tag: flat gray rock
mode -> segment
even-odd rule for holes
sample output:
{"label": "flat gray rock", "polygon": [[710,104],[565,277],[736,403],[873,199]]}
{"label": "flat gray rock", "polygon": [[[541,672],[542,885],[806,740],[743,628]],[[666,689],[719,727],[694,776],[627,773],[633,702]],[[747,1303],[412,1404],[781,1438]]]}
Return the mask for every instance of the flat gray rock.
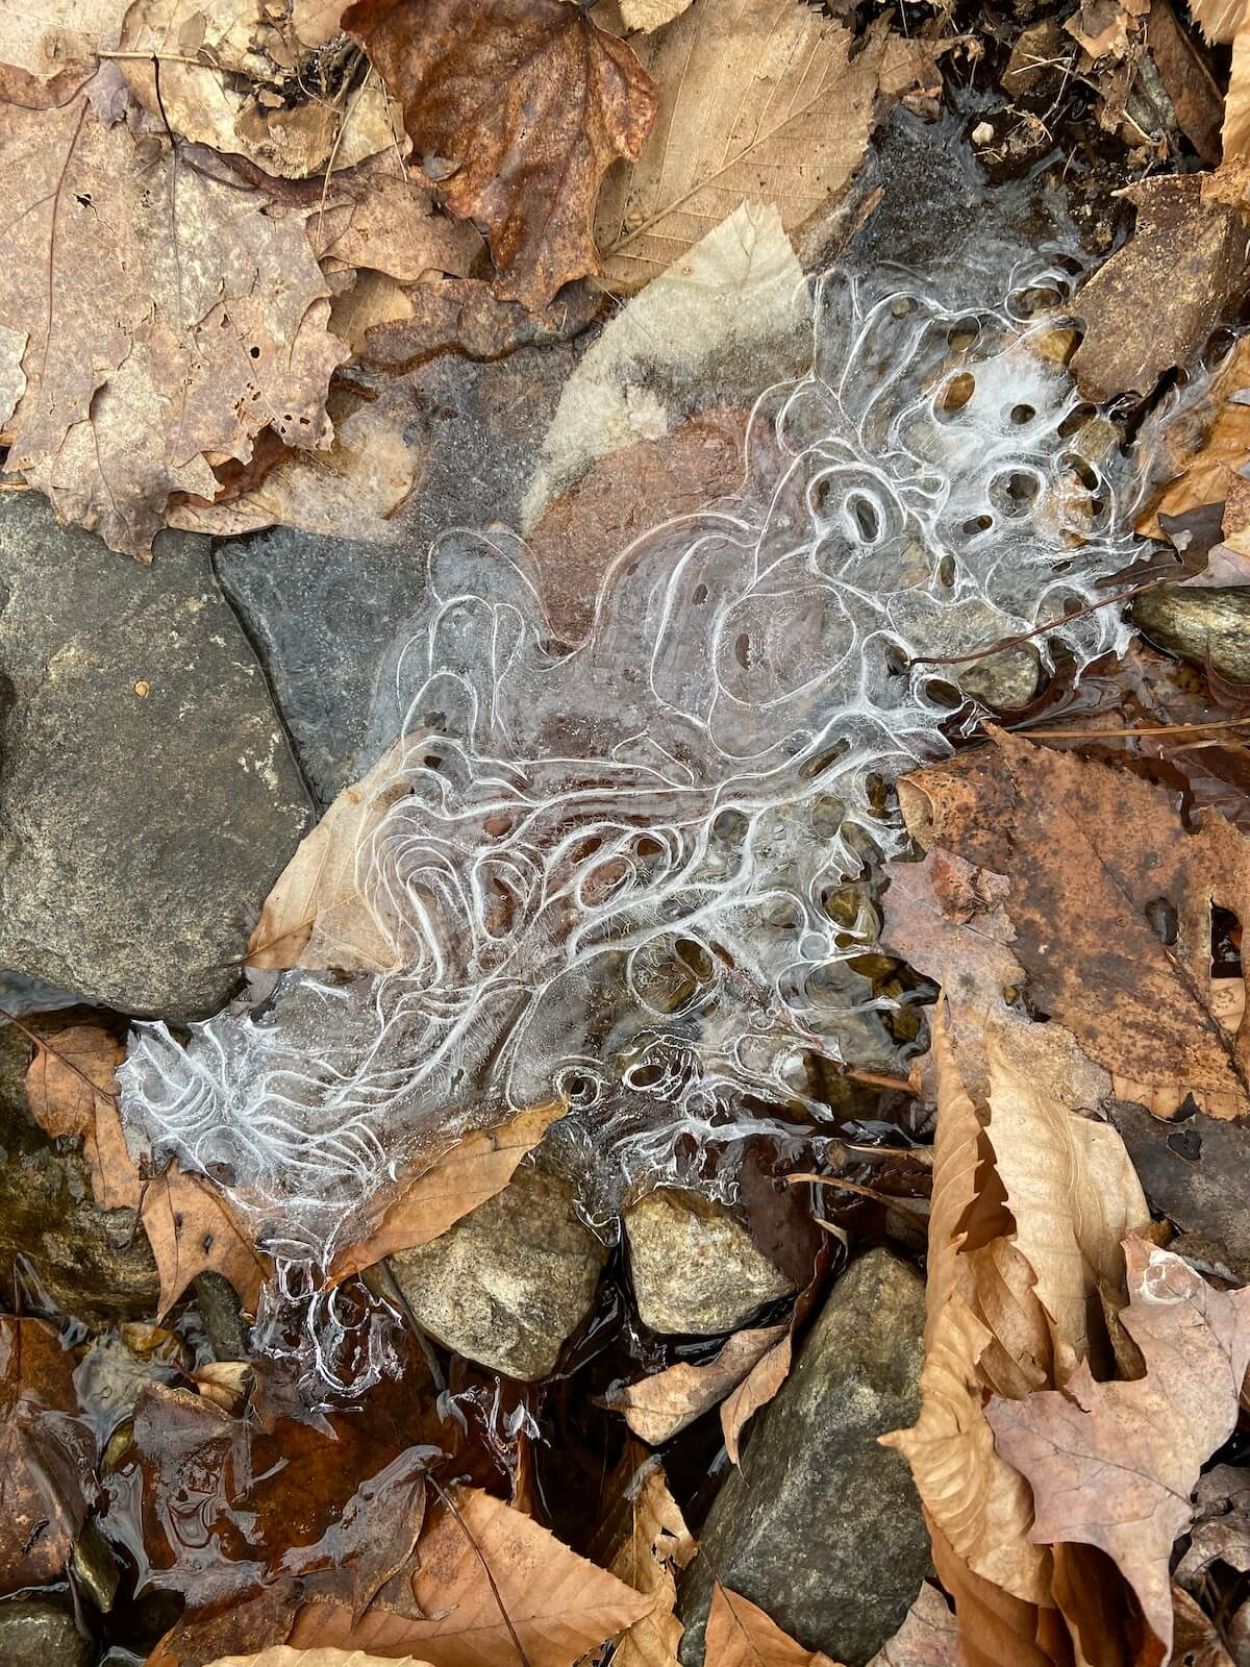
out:
{"label": "flat gray rock", "polygon": [[749,1231],[725,1207],[691,1194],[665,1188],[651,1193],[624,1212],[631,1276],[639,1317],[646,1326],[661,1334],[713,1335],[743,1327],[767,1304],[794,1293],[795,1286],[756,1246]]}
{"label": "flat gray rock", "polygon": [[255,653],[211,573],[207,539],[163,533],[150,569],[112,552],[90,532],[60,527],[46,502],[34,493],[9,497],[0,506],[0,966],[129,1013],[186,1021],[215,1011],[237,987],[247,925],[311,822],[311,807]]}
{"label": "flat gray rock", "polygon": [[915,1269],[879,1248],[858,1259],[837,1281],[790,1377],[751,1428],[742,1465],[723,1483],[700,1537],[702,1553],[692,1564],[681,1592],[680,1614],[686,1629],[679,1655],[687,1667],[701,1665],[713,1578],[758,1605],[807,1649],[820,1650],[848,1667],[863,1667],[901,1624],[929,1566],[929,1541],[907,1464],[900,1454],[877,1445],[878,1435],[912,1423],[918,1411],[925,1305],[925,1283]]}
{"label": "flat gray rock", "polygon": [[590,1310],[607,1250],[573,1214],[573,1190],[568,1181],[523,1162],[507,1187],[429,1244],[391,1257],[390,1267],[418,1323],[442,1344],[476,1363],[522,1381],[542,1379],[554,1369],[562,1346]]}

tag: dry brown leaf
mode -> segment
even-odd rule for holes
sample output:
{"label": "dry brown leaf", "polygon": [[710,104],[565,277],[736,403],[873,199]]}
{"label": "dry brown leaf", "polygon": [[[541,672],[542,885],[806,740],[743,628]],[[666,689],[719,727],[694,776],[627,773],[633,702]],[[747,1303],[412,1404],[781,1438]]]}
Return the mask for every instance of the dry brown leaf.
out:
{"label": "dry brown leaf", "polygon": [[677,1649],[684,1629],[676,1616],[676,1573],[690,1563],[698,1549],[668,1488],[660,1458],[648,1454],[640,1443],[630,1442],[609,1484],[610,1507],[597,1538],[607,1547],[604,1559],[610,1573],[652,1600],[652,1609],[629,1627],[617,1644],[612,1660],[620,1667],[677,1667]]}
{"label": "dry brown leaf", "polygon": [[0,268],[0,323],[28,338],[22,365],[29,384],[10,421],[15,435],[7,466],[47,493],[62,518],[96,529],[110,546],[146,560],[172,491],[212,496],[217,484],[204,454],[247,460],[257,432],[270,426],[292,447],[317,448],[330,439],[324,400],[331,373],[348,350],[328,332],[329,298],[298,216],[269,219],[265,195],[218,179],[212,170],[179,166],[163,137],[136,138],[127,125],[101,126],[82,97],[48,112],[0,105],[0,139],[10,184],[7,245]]}
{"label": "dry brown leaf", "polygon": [[1189,1594],[1179,1587],[1173,1586],[1173,1659],[1187,1667],[1236,1667],[1213,1623]]}
{"label": "dry brown leaf", "polygon": [[1205,163],[1213,167],[1219,164],[1221,154],[1220,132],[1223,116],[1224,101],[1206,60],[1186,28],[1181,25],[1169,0],[1152,0],[1146,22],[1148,51],[1175,111],[1178,124]]}
{"label": "dry brown leaf", "polygon": [[454,352],[476,360],[500,359],[527,345],[544,345],[572,338],[594,321],[605,305],[604,298],[586,282],[567,287],[548,307],[532,313],[514,302],[499,301],[485,280],[430,280],[399,292],[401,298],[370,296],[368,306],[377,316],[357,350],[364,362],[397,374],[407,371],[442,353]]}
{"label": "dry brown leaf", "polygon": [[401,740],[379,760],[361,781],[341,791],[314,830],[302,842],[271,890],[249,942],[247,964],[263,970],[283,970],[299,966],[310,970],[387,971],[398,964],[398,952],[383,921],[363,890],[371,839],[390,807],[408,793],[402,769],[409,741]]}
{"label": "dry brown leaf", "polygon": [[1226,1440],[1236,1424],[1239,1394],[1250,1360],[1250,1291],[1221,1292],[1206,1284],[1182,1259],[1141,1239],[1126,1241],[1129,1305],[1120,1318],[1145,1361],[1145,1376],[1130,1382],[1096,1382],[1084,1362],[1060,1391],[1041,1391],[1020,1402],[994,1398],[986,1411],[999,1452],[1029,1480],[1036,1518],[1030,1537],[1038,1544],[1076,1543],[1095,1546],[1110,1557],[1134,1591],[1149,1626],[1166,1651],[1172,1645],[1173,1617],[1169,1561],[1174,1541],[1192,1519],[1190,1498],[1204,1461]]}
{"label": "dry brown leaf", "polygon": [[407,1650],[435,1667],[515,1667],[517,1647],[501,1612],[506,1612],[530,1667],[566,1667],[648,1614],[652,1600],[569,1550],[534,1520],[478,1489],[462,1488],[449,1496],[452,1504],[434,1512],[410,1563],[390,1580],[358,1621],[344,1604],[311,1603],[300,1612],[288,1642],[301,1646],[316,1644],[385,1652],[388,1657]]}
{"label": "dry brown leaf", "polygon": [[443,199],[451,214],[474,220],[485,232],[499,277],[497,294],[535,309],[545,305],[565,282],[600,270],[590,227],[600,182],[612,160],[638,156],[655,115],[657,92],[629,46],[598,27],[583,8],[555,0],[360,0],[344,14],[343,24],[365,47],[385,84],[403,106],[405,124],[418,156],[429,160],[427,172],[441,181]]}
{"label": "dry brown leaf", "polygon": [[187,1288],[201,1273],[215,1272],[230,1281],[245,1311],[254,1315],[262,1284],[270,1270],[249,1229],[236,1218],[222,1193],[206,1178],[183,1171],[173,1162],[165,1172],[141,1184],[140,1217],[156,1261],[160,1279],[158,1318],[164,1316]]}
{"label": "dry brown leaf", "polygon": [[620,0],[620,10],[621,18],[627,30],[648,33],[664,26],[682,13],[691,4],[691,0]]}
{"label": "dry brown leaf", "polygon": [[682,1361],[634,1383],[617,1387],[604,1396],[604,1405],[622,1413],[631,1431],[651,1446],[661,1446],[740,1384],[754,1366],[790,1335],[788,1324],[734,1332],[713,1359],[699,1366]]}
{"label": "dry brown leaf", "polygon": [[333,1648],[298,1649],[285,1645],[276,1645],[255,1654],[221,1657],[207,1667],[429,1667],[415,1657],[378,1657],[359,1650],[346,1651]]}
{"label": "dry brown leaf", "polygon": [[308,234],[318,259],[330,267],[361,268],[384,273],[402,283],[416,283],[430,274],[466,278],[482,251],[482,240],[473,227],[434,212],[434,196],[428,185],[396,163],[393,157],[384,157],[353,171],[347,179],[336,179],[323,211],[320,202],[307,221]]}
{"label": "dry brown leaf", "polygon": [[744,1429],[754,1414],[773,1399],[789,1375],[793,1356],[793,1329],[790,1325],[783,1337],[760,1356],[740,1384],[736,1386],[721,1404],[720,1418],[728,1457],[737,1466],[741,1461],[741,1440]]}
{"label": "dry brown leaf", "polygon": [[1223,504],[1240,478],[1239,470],[1250,458],[1250,407],[1235,397],[1250,388],[1250,338],[1240,340],[1194,412],[1171,428],[1166,438],[1177,476],[1167,487],[1152,511],[1138,520],[1137,530],[1147,537],[1161,538],[1165,535],[1158,518],[1162,515],[1178,516],[1210,504]]}
{"label": "dry brown leaf", "polygon": [[829,1657],[818,1651],[807,1650],[788,1635],[759,1607],[716,1582],[713,1589],[706,1633],[706,1667],[836,1667]]}
{"label": "dry brown leaf", "polygon": [[700,0],[659,35],[640,44],[639,54],[660,88],[660,110],[652,136],[633,165],[619,167],[605,182],[596,218],[596,231],[611,287],[636,291],[682,256],[745,201],[776,205],[786,232],[799,240],[834,210],[863,159],[876,120],[879,94],[893,95],[934,80],[933,49],[874,28],[858,43],[850,30],[795,0]]}
{"label": "dry brown leaf", "polygon": [[548,616],[558,638],[573,645],[589,633],[600,585],[610,565],[640,536],[670,518],[703,510],[742,487],[744,476],[744,451],[748,413],[740,408],[703,412],[660,439],[642,441],[600,459],[572,489],[548,508],[526,542],[539,570]]}
{"label": "dry brown leaf", "polygon": [[[127,13],[120,45],[130,56],[118,62],[135,98],[155,118],[189,140],[225,153],[244,155],[272,175],[300,180],[324,171],[332,156],[335,170],[349,169],[371,156],[394,149],[400,128],[382,86],[374,76],[356,88],[319,86],[316,64],[294,26],[297,20],[257,0],[136,0]],[[159,56],[159,79],[150,57]]]}
{"label": "dry brown leaf", "polygon": [[1247,19],[1247,0],[1191,0],[1190,9],[1193,18],[1209,41],[1223,43],[1231,42]]}
{"label": "dry brown leaf", "polygon": [[868,1667],[955,1667],[959,1630],[955,1617],[942,1593],[926,1579],[898,1631],[870,1662]]}
{"label": "dry brown leaf", "polygon": [[0,1315],[0,1594],[57,1581],[64,1577],[72,1549],[88,1510],[84,1489],[91,1486],[96,1444],[86,1424],[80,1421],[73,1379],[74,1359],[50,1324],[35,1318],[18,1318]]}
{"label": "dry brown leaf", "polygon": [[70,97],[97,68],[96,52],[117,47],[129,0],[39,0],[38,5],[5,7],[0,45],[0,99],[31,107],[58,105]]}
{"label": "dry brown leaf", "polygon": [[125,1056],[125,1047],[100,1024],[92,1022],[63,1027],[49,1037],[51,1047],[38,1049],[26,1073],[25,1086],[27,1106],[34,1120],[53,1138],[82,1137],[95,1201],[102,1209],[135,1208],[139,1199],[138,1174],[133,1165],[116,1111],[117,1068]]}
{"label": "dry brown leaf", "polygon": [[399,1251],[430,1243],[464,1216],[505,1188],[522,1158],[537,1146],[550,1126],[567,1112],[563,1103],[558,1101],[519,1112],[503,1125],[463,1136],[426,1171],[400,1185],[389,1203],[377,1199],[372,1207],[381,1216],[377,1226],[358,1242],[346,1247],[334,1257],[330,1277],[335,1283]]}
{"label": "dry brown leaf", "polygon": [[1204,199],[1200,175],[1155,177],[1128,188],[1125,193],[1137,206],[1137,222],[1131,238],[1078,291],[1074,306],[1086,329],[1071,365],[1081,391],[1089,400],[1102,401],[1123,393],[1149,394],[1165,371],[1192,363],[1216,325],[1236,309],[1244,287],[1247,256],[1247,222],[1241,212],[1222,203]]}

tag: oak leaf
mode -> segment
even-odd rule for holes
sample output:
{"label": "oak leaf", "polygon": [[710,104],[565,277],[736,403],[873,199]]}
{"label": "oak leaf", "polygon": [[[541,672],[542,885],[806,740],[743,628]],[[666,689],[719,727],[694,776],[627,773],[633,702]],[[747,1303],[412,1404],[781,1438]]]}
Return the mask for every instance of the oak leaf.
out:
{"label": "oak leaf", "polygon": [[534,1520],[478,1489],[460,1488],[433,1514],[410,1562],[387,1582],[372,1605],[357,1619],[348,1605],[315,1602],[302,1609],[287,1642],[302,1646],[314,1644],[379,1651],[391,1657],[406,1650],[435,1667],[515,1667],[518,1641],[531,1667],[566,1667],[648,1614],[653,1601],[571,1551]]}
{"label": "oak leaf", "polygon": [[879,97],[935,81],[933,49],[874,28],[858,41],[851,30],[796,0],[700,0],[662,32],[639,45],[639,56],[660,87],[660,113],[651,137],[632,166],[620,166],[605,182],[595,223],[611,287],[638,290],[746,201],[776,205],[786,233],[799,240],[835,208],[861,164],[878,117]]}
{"label": "oak leaf", "polygon": [[629,46],[597,26],[584,8],[554,0],[360,0],[343,15],[343,26],[363,43],[384,83],[403,106],[406,130],[451,213],[477,222],[487,237],[499,276],[497,294],[539,309],[565,282],[600,270],[591,225],[602,174],[615,159],[637,157],[656,113],[656,90]]}
{"label": "oak leaf", "polygon": [[521,1111],[501,1126],[464,1134],[424,1172],[399,1184],[390,1195],[370,1204],[377,1224],[359,1240],[335,1254],[330,1277],[335,1283],[397,1252],[429,1243],[459,1220],[505,1188],[522,1159],[539,1144],[551,1124],[565,1115],[567,1108],[559,1101]]}
{"label": "oak leaf", "polygon": [[331,373],[348,351],[328,330],[329,294],[297,215],[269,218],[267,196],[205,168],[185,166],[162,137],[137,137],[126,124],[103,126],[82,97],[46,112],[0,105],[0,146],[12,187],[0,281],[0,325],[26,338],[22,367],[28,383],[10,419],[14,437],[7,464],[50,497],[61,518],[98,530],[109,546],[146,560],[173,491],[212,497],[217,483],[205,455],[247,460],[259,430],[271,428],[293,448],[318,448],[331,437],[324,402]]}
{"label": "oak leaf", "polygon": [[75,1540],[87,1514],[89,1493],[93,1488],[95,1445],[86,1424],[79,1419],[73,1379],[74,1360],[52,1327],[40,1319],[0,1316],[0,1594],[50,1583],[64,1577]]}
{"label": "oak leaf", "polygon": [[837,1667],[823,1652],[807,1650],[787,1634],[758,1606],[717,1582],[713,1588],[706,1632],[706,1667]]}
{"label": "oak leaf", "polygon": [[1129,1304],[1121,1319],[1146,1364],[1145,1376],[1133,1381],[1099,1383],[1083,1362],[1060,1390],[1039,1391],[1021,1402],[994,1398],[986,1411],[999,1452],[1029,1480],[1036,1515],[1030,1537],[1038,1544],[1076,1543],[1095,1546],[1114,1562],[1138,1598],[1147,1623],[1166,1651],[1172,1647],[1173,1615],[1169,1562],[1173,1544],[1192,1519],[1191,1496],[1204,1461],[1226,1440],[1236,1424],[1240,1391],[1250,1360],[1250,1291],[1218,1292],[1182,1259],[1140,1239],[1126,1240]]}
{"label": "oak leaf", "polygon": [[699,1364],[681,1361],[661,1371],[610,1391],[604,1398],[604,1405],[623,1414],[631,1431],[653,1447],[666,1442],[741,1384],[754,1367],[790,1337],[789,1324],[739,1331],[730,1336],[712,1360]]}

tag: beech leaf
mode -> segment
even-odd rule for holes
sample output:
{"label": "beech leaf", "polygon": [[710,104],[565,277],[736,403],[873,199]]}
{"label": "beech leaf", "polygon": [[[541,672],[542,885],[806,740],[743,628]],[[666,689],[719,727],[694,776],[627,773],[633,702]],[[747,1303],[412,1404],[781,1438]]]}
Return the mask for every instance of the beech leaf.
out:
{"label": "beech leaf", "polygon": [[739,1385],[756,1365],[790,1337],[788,1324],[734,1332],[713,1359],[700,1365],[681,1361],[657,1373],[611,1391],[604,1397],[604,1405],[623,1413],[629,1428],[642,1440],[655,1447],[669,1440]]}
{"label": "beech leaf", "polygon": [[655,116],[657,92],[629,46],[597,25],[584,8],[560,0],[360,0],[343,15],[343,26],[363,44],[388,89],[403,107],[405,126],[417,154],[442,183],[443,202],[453,215],[474,220],[486,234],[499,278],[497,293],[536,310],[546,304],[564,283],[600,270],[591,229],[601,177],[615,159],[637,157]]}
{"label": "beech leaf", "polygon": [[823,1652],[807,1650],[788,1635],[758,1606],[716,1582],[713,1589],[706,1631],[706,1667],[836,1667]]}
{"label": "beech leaf", "polygon": [[995,1397],[986,1409],[998,1450],[1029,1481],[1036,1514],[1030,1537],[1038,1544],[1073,1542],[1095,1546],[1112,1559],[1137,1596],[1148,1624],[1166,1651],[1172,1647],[1173,1612],[1169,1564],[1173,1543],[1193,1518],[1191,1499],[1203,1462],[1229,1437],[1237,1421],[1239,1395],[1250,1359],[1250,1290],[1222,1292],[1210,1286],[1181,1258],[1138,1238],[1126,1240],[1129,1305],[1120,1318],[1145,1361],[1145,1376],[1129,1382],[1097,1382],[1084,1361],[1060,1390],[1040,1391],[1019,1402]]}

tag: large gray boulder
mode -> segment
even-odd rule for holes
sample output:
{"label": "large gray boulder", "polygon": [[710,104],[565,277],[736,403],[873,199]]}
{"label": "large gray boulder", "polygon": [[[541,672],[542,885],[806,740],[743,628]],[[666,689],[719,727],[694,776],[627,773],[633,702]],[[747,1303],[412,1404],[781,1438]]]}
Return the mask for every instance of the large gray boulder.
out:
{"label": "large gray boulder", "polygon": [[187,1021],[217,1009],[237,985],[248,924],[311,822],[311,807],[256,656],[211,573],[207,540],[184,534],[162,534],[150,569],[112,552],[88,531],[59,527],[47,502],[34,494],[11,495],[0,504],[0,966],[130,1013]]}
{"label": "large gray boulder", "polygon": [[883,1250],[873,1250],[854,1263],[835,1285],[788,1381],[751,1429],[741,1469],[731,1472],[715,1500],[682,1592],[680,1613],[686,1629],[680,1652],[685,1667],[699,1667],[703,1660],[706,1622],[714,1579],[758,1605],[802,1644],[850,1667],[863,1667],[900,1625],[929,1566],[929,1538],[903,1456],[878,1445],[878,1435],[913,1422],[918,1411],[924,1316],[924,1281],[914,1269]]}

